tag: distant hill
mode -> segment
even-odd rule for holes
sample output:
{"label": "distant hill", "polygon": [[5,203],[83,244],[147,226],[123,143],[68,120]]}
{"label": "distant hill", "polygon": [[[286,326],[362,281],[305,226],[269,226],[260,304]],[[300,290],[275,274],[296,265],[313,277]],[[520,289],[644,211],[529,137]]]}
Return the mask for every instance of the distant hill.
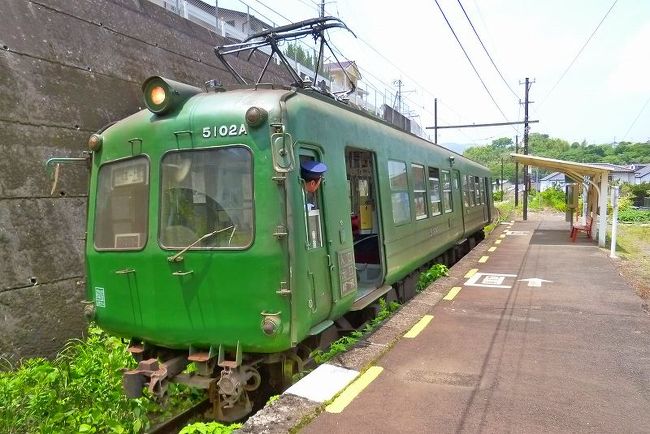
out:
{"label": "distant hill", "polygon": [[466,149],[471,147],[475,145],[470,144],[452,143],[440,143],[439,145],[455,152],[462,155]]}

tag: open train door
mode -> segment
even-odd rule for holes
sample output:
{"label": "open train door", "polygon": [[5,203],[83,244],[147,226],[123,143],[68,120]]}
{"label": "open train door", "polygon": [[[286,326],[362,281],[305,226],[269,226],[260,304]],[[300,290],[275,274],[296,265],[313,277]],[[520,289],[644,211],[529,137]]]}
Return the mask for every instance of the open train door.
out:
{"label": "open train door", "polygon": [[[327,233],[324,204],[329,202],[324,196],[324,189],[320,185],[312,192],[303,178],[303,202],[306,233],[305,251],[307,270],[307,283],[311,292],[309,300],[309,306],[312,318],[312,324],[316,324],[326,320],[330,314],[333,302],[330,269],[332,262]],[[323,161],[317,150],[300,147],[299,156],[301,166],[305,163]]]}

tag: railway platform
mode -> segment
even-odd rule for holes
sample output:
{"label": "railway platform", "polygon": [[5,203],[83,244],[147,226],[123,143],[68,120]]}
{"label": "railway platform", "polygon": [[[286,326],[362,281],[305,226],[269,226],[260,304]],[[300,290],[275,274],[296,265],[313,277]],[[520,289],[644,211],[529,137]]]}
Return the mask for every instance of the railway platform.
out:
{"label": "railway platform", "polygon": [[[650,432],[650,317],[633,288],[621,278],[612,259],[591,240],[581,235],[572,243],[569,224],[555,217],[544,217],[538,221],[521,221],[503,224],[452,269],[451,276],[438,281],[404,307],[403,314],[391,319],[359,348],[331,363],[353,372],[345,382],[357,378],[333,398],[306,411],[302,400],[300,433],[539,432]],[[329,388],[303,379],[293,391],[298,395]],[[336,384],[336,373],[326,373],[325,384]],[[360,362],[365,352],[375,356],[371,363]]]}

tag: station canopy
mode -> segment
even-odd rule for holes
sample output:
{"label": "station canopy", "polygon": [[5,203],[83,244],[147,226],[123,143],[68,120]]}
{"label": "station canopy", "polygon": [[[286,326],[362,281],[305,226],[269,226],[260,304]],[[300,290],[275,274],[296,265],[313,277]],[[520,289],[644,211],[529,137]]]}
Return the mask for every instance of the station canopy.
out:
{"label": "station canopy", "polygon": [[555,171],[565,173],[568,177],[577,182],[583,182],[585,176],[595,178],[604,175],[608,175],[613,169],[606,167],[562,160],[559,160],[536,156],[512,153],[511,156],[518,162],[524,164],[542,168],[551,169]]}
{"label": "station canopy", "polygon": [[[595,215],[599,216],[597,229],[598,239],[598,243],[602,248],[605,244],[605,238],[607,227],[607,201],[609,194],[609,173],[613,171],[612,168],[590,164],[559,160],[536,156],[513,153],[510,155],[515,161],[525,165],[533,166],[548,169],[566,174],[567,176],[578,184],[587,186],[587,202],[586,213],[591,213],[595,220]],[[596,231],[592,231],[593,236],[596,237]]]}

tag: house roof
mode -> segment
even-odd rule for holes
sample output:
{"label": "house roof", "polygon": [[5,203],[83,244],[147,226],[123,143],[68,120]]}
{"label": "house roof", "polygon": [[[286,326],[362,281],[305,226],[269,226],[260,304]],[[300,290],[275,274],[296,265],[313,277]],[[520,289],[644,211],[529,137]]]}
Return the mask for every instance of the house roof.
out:
{"label": "house roof", "polygon": [[355,61],[344,61],[339,64],[338,62],[326,63],[324,66],[325,69],[329,69],[331,72],[339,70],[348,70],[352,68],[354,73],[358,79],[362,78],[358,67]]}
{"label": "house roof", "polygon": [[646,165],[635,172],[635,177],[640,178],[644,177],[650,174],[650,165]]}
{"label": "house roof", "polygon": [[594,166],[598,166],[610,169],[610,171],[615,172],[631,173],[635,171],[634,170],[627,167],[613,164],[609,163],[586,163]]}
{"label": "house roof", "polygon": [[565,174],[561,172],[554,172],[542,178],[540,181],[545,181],[560,180],[564,180],[565,178]]}

